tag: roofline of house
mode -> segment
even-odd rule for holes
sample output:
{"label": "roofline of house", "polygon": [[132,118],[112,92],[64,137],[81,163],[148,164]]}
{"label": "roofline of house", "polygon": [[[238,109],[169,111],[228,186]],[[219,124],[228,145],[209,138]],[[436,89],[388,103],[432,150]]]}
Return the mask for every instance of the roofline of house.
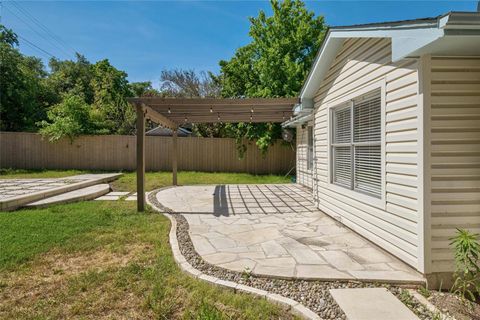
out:
{"label": "roofline of house", "polygon": [[[344,40],[348,38],[375,37],[392,38],[392,60],[397,61],[409,56],[413,52],[448,34],[457,35],[480,35],[480,12],[450,12],[437,17],[408,20],[333,27],[329,28],[316,57],[300,93],[301,102],[313,99],[313,97],[336,54],[342,45]],[[311,104],[311,100],[307,103]]]}

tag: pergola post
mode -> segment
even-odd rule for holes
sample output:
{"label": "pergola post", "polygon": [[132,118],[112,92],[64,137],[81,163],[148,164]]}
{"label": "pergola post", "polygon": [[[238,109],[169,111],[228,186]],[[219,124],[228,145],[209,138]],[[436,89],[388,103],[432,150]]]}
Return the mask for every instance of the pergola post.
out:
{"label": "pergola post", "polygon": [[177,186],[178,182],[177,184],[177,134],[178,128],[173,128],[172,131],[172,177],[173,179],[172,184],[175,186]]}
{"label": "pergola post", "polygon": [[143,107],[139,103],[136,107],[136,112],[137,116],[136,125],[137,142],[136,149],[136,164],[137,186],[137,211],[142,213],[145,209],[145,112]]}

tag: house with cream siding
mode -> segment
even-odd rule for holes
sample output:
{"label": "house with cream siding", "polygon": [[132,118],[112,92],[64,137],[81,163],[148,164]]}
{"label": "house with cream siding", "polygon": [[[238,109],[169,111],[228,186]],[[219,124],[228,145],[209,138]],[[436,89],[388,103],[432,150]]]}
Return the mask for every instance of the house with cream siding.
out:
{"label": "house with cream siding", "polygon": [[449,243],[457,228],[463,228],[480,233],[480,12],[452,12],[435,18],[330,28],[300,94],[300,104],[295,107],[295,116],[282,125],[297,129],[297,182],[311,188],[316,206],[329,215],[423,273],[432,288],[448,282],[454,269],[453,256]]}

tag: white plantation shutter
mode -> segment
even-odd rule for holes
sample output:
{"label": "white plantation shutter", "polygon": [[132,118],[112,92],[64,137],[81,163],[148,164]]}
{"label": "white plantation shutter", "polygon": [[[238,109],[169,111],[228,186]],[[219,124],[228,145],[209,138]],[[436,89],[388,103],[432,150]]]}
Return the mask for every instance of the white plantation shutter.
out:
{"label": "white plantation shutter", "polygon": [[380,90],[376,90],[353,100],[347,108],[343,106],[333,110],[332,133],[333,137],[332,148],[332,182],[345,187],[379,197],[381,197],[381,103]]}
{"label": "white plantation shutter", "polygon": [[340,108],[334,112],[334,143],[338,144],[343,143],[351,143],[351,109],[348,107],[344,108]]}
{"label": "white plantation shutter", "polygon": [[351,159],[351,146],[344,147],[340,146],[338,147],[334,147],[333,158],[334,156],[334,183],[350,188],[351,184],[351,176],[352,172]]}
{"label": "white plantation shutter", "polygon": [[361,100],[360,99],[354,100],[354,105],[353,109],[354,115],[354,121],[353,125],[354,133],[354,142],[380,142],[381,138],[381,100],[378,94],[375,96]]}
{"label": "white plantation shutter", "polygon": [[355,146],[355,170],[354,189],[379,196],[380,196],[381,186],[381,168],[380,145],[376,146]]}

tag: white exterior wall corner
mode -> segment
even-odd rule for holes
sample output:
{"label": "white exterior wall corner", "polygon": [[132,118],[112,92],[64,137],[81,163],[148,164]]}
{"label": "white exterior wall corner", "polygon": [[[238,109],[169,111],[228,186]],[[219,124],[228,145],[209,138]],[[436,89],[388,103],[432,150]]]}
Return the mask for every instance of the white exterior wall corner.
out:
{"label": "white exterior wall corner", "polygon": [[[424,249],[420,242],[423,236],[420,232],[419,192],[422,188],[422,183],[419,178],[421,149],[419,134],[420,122],[423,118],[419,115],[418,88],[418,59],[405,59],[392,63],[391,50],[391,40],[383,38],[349,38],[343,43],[314,98],[315,144],[314,187],[313,191],[320,209],[404,261],[423,272],[423,255],[418,252]],[[379,206],[364,200],[365,196],[351,192],[342,192],[339,187],[330,183],[329,161],[329,109],[339,103],[348,95],[361,90],[370,85],[385,82],[384,113],[384,134],[385,144],[382,155],[385,171],[383,187],[385,191],[383,205]]]}
{"label": "white exterior wall corner", "polygon": [[431,86],[429,123],[430,133],[430,182],[431,234],[431,249],[430,253],[431,261],[430,273],[439,275],[448,276],[454,269],[453,251],[449,244],[457,228],[464,228],[476,233],[480,233],[480,55],[472,57],[432,56],[430,62]]}
{"label": "white exterior wall corner", "polygon": [[431,108],[430,104],[431,92],[431,55],[423,55],[420,59],[418,74],[418,101],[419,133],[419,168],[420,168],[418,177],[419,183],[419,222],[418,226],[419,240],[419,271],[425,274],[431,273],[431,210],[430,205],[431,191],[431,172],[430,168],[431,160],[430,115]]}
{"label": "white exterior wall corner", "polygon": [[309,188],[312,189],[313,183],[313,171],[308,169],[307,159],[308,147],[308,133],[307,126],[312,125],[314,122],[310,122],[305,125],[305,128],[302,128],[302,124],[297,126],[296,137],[296,181],[297,183]]}

